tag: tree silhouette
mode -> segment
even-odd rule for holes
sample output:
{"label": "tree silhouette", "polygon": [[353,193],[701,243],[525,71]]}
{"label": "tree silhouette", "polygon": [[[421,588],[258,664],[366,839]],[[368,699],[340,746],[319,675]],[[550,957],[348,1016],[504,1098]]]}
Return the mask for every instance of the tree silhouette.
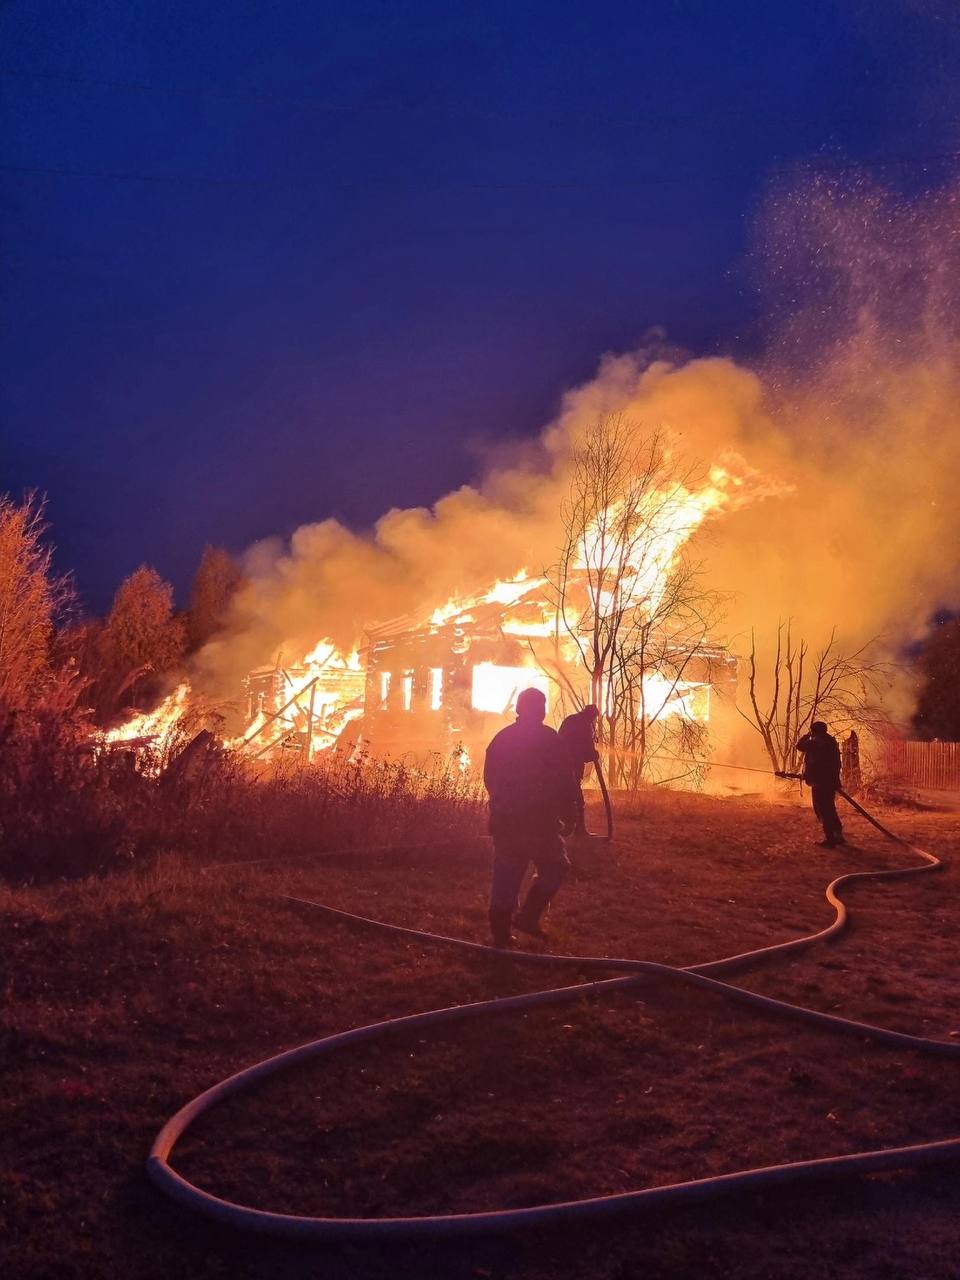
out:
{"label": "tree silhouette", "polygon": [[24,707],[35,697],[50,668],[51,647],[56,619],[73,597],[69,579],[53,572],[52,549],[42,540],[46,529],[43,500],[30,492],[19,505],[8,496],[0,496],[0,701],[12,708]]}
{"label": "tree silhouette", "polygon": [[207,544],[204,550],[192,585],[187,623],[189,647],[192,652],[200,648],[225,625],[232,598],[243,581],[242,570],[234,558],[223,548]]}
{"label": "tree silhouette", "polygon": [[794,636],[790,619],[778,621],[775,650],[761,655],[753,632],[747,671],[748,707],[738,706],[739,715],[759,733],[774,771],[792,771],[799,766],[794,744],[817,718],[829,722],[832,732],[866,731],[883,736],[891,725],[882,698],[890,684],[893,667],[874,655],[875,641],[850,652],[843,650],[833,629],[822,649],[814,655],[805,639]]}
{"label": "tree silhouette", "polygon": [[176,666],[184,655],[186,644],[186,629],[183,619],[174,615],[172,586],[150,567],[142,565],[120,584],[100,637],[101,669],[97,693],[97,706],[101,716],[112,714],[122,705],[138,707],[154,696],[158,683],[156,677]]}

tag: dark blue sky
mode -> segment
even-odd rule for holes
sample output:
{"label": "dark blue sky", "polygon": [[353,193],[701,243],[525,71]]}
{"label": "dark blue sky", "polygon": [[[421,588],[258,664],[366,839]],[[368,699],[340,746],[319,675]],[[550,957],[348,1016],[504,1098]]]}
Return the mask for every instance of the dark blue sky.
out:
{"label": "dark blue sky", "polygon": [[630,348],[652,324],[694,351],[749,351],[757,342],[757,308],[745,263],[750,225],[772,171],[817,154],[886,163],[880,172],[910,183],[912,166],[885,162],[957,148],[960,40],[954,0],[662,0],[658,3],[402,3],[306,4],[10,0],[0,6],[0,308],[1,491],[36,486],[48,493],[58,552],[93,608],[104,608],[118,580],[146,559],[184,591],[206,540],[235,548],[329,514],[364,525],[389,506],[426,503],[475,474],[477,443],[536,431],[552,414],[563,388],[590,375],[602,350]]}

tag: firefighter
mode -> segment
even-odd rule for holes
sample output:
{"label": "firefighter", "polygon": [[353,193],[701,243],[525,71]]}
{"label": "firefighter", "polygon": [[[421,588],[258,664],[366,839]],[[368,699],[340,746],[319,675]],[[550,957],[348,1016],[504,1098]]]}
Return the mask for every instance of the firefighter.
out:
{"label": "firefighter", "polygon": [[823,826],[824,838],[820,846],[832,848],[839,844],[845,844],[842,825],[836,809],[835,796],[841,784],[841,756],[838,742],[828,731],[827,725],[821,721],[811,723],[810,731],[797,742],[796,749],[804,758],[802,778],[811,787],[814,812]]}
{"label": "firefighter", "polygon": [[[540,690],[528,687],[517,696],[515,723],[498,732],[487,748],[483,778],[490,798],[490,829],[494,851],[489,917],[493,945],[502,948],[511,945],[511,922],[523,932],[542,939],[541,918],[563,879],[568,862],[561,834],[562,825],[576,820],[576,788],[558,733],[544,724],[547,700]],[[520,912],[515,916],[521,883],[531,860],[536,870]]]}
{"label": "firefighter", "polygon": [[599,712],[596,705],[588,704],[582,710],[566,717],[560,726],[559,737],[565,750],[571,771],[577,787],[578,805],[573,834],[577,838],[586,837],[585,816],[585,803],[582,786],[586,765],[592,763],[596,764],[599,758],[594,735]]}

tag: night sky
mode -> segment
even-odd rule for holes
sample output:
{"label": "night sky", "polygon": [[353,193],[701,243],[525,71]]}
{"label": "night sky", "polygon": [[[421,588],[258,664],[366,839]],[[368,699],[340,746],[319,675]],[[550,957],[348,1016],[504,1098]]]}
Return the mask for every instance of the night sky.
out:
{"label": "night sky", "polygon": [[752,221],[771,177],[803,159],[867,161],[899,186],[915,181],[914,159],[958,148],[960,32],[954,0],[662,0],[658,3],[371,3],[305,4],[12,0],[0,5],[0,281],[2,491],[46,490],[59,553],[92,609],[105,608],[119,579],[145,560],[174,582],[182,599],[205,541],[241,550],[252,541],[331,514],[362,527],[391,505],[425,504],[475,475],[483,444],[535,432],[553,415],[563,388],[592,375],[602,351],[630,349],[654,324],[691,351],[750,354],[761,328],[747,255]]}

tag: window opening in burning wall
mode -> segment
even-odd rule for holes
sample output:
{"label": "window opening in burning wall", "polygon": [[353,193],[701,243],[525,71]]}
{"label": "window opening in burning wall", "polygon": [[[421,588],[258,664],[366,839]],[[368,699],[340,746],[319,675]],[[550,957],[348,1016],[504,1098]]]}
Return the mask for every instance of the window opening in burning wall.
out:
{"label": "window opening in burning wall", "polygon": [[472,707],[477,710],[502,715],[508,714],[512,708],[519,692],[528,686],[540,689],[549,704],[551,696],[550,682],[548,678],[532,668],[503,666],[489,662],[481,662],[474,666],[472,676]]}
{"label": "window opening in burning wall", "polygon": [[380,672],[380,708],[385,711],[388,706],[389,695],[391,682],[391,672]]}
{"label": "window opening in burning wall", "polygon": [[406,671],[402,678],[402,703],[404,711],[410,711],[412,707],[413,695],[413,671]]}
{"label": "window opening in burning wall", "polygon": [[443,669],[434,667],[429,669],[430,685],[430,704],[431,710],[441,710],[442,702],[443,678]]}

